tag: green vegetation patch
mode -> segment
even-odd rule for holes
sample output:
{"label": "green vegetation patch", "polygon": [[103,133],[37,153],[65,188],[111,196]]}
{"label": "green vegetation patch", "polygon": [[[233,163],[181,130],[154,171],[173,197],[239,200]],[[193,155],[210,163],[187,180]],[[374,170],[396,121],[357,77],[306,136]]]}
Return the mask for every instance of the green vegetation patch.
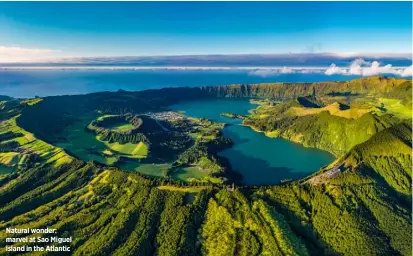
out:
{"label": "green vegetation patch", "polygon": [[8,166],[1,164],[0,165],[0,175],[10,173],[14,171],[14,169]]}
{"label": "green vegetation patch", "polygon": [[[138,144],[130,143],[121,144],[117,142],[112,143],[105,141],[104,140],[104,144],[113,152],[123,155],[125,155],[136,158],[144,158],[147,156],[148,152],[148,147],[145,143],[141,142],[137,143]],[[99,137],[96,138],[99,140]]]}
{"label": "green vegetation patch", "polygon": [[133,129],[135,127],[131,124],[126,122],[121,122],[117,124],[114,124],[114,125],[107,127],[111,130],[121,132],[125,132]]}
{"label": "green vegetation patch", "polygon": [[195,187],[197,186],[189,187],[177,187],[175,186],[165,185],[163,186],[159,186],[158,189],[162,190],[173,191],[189,193],[198,193],[203,190],[207,188],[208,187]]}
{"label": "green vegetation patch", "polygon": [[146,164],[140,163],[135,160],[125,160],[120,163],[119,162],[119,167],[124,170],[130,171],[134,171],[142,174],[150,176],[150,177],[165,178],[168,172],[171,167],[171,164]]}
{"label": "green vegetation patch", "polygon": [[[33,134],[26,131],[18,126],[16,121],[19,116],[19,113],[15,113],[18,114],[7,120],[0,123],[0,163],[8,167],[15,169],[27,169],[36,166],[49,163],[58,166],[71,163],[73,158],[68,155],[61,149],[36,138]],[[27,106],[26,102],[23,104]]]}
{"label": "green vegetation patch", "polygon": [[202,181],[209,173],[203,170],[198,167],[181,167],[174,169],[171,174],[171,177],[174,179],[183,181],[188,182],[195,181],[197,180]]}
{"label": "green vegetation patch", "polygon": [[393,114],[400,117],[400,118],[407,119],[412,118],[412,108],[411,104],[402,104],[402,101],[398,99],[384,98],[380,98],[378,99],[379,107],[382,109],[386,112]]}
{"label": "green vegetation patch", "polygon": [[148,147],[144,142],[132,143],[124,143],[104,141],[100,139],[100,136],[97,136],[92,133],[84,129],[90,122],[90,120],[96,119],[96,114],[92,113],[84,116],[67,126],[63,133],[59,135],[65,137],[65,142],[58,142],[57,146],[64,148],[81,159],[87,161],[91,160],[110,165],[115,165],[119,158],[119,157],[142,158],[147,157],[148,151]]}

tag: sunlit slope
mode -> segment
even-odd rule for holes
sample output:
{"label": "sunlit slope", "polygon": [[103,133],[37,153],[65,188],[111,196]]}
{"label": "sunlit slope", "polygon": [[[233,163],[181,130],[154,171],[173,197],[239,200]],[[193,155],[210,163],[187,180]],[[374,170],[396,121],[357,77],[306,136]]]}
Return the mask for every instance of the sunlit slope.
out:
{"label": "sunlit slope", "polygon": [[308,147],[314,147],[326,150],[338,156],[344,154],[354,146],[367,140],[375,133],[401,121],[399,119],[387,114],[379,114],[372,112],[361,110],[340,110],[338,104],[333,104],[320,108],[305,108],[295,101],[290,101],[273,107],[269,107],[262,109],[258,108],[256,112],[244,120],[244,124],[264,132],[271,137],[280,137],[294,141]]}
{"label": "sunlit slope", "polygon": [[403,123],[398,124],[382,131],[376,134],[369,140],[361,144],[354,147],[342,160],[345,164],[354,168],[362,166],[364,168],[368,168],[375,171],[379,176],[395,190],[406,195],[411,195],[411,181],[412,175],[411,171],[412,163],[412,132],[410,120]]}
{"label": "sunlit slope", "polygon": [[[61,149],[36,138],[33,134],[16,125],[16,119],[19,117],[15,115],[9,119],[0,122],[0,165],[4,165],[13,168],[17,169],[17,168],[25,170],[37,166],[43,165],[48,163],[52,163],[56,166],[68,163],[74,160]],[[14,108],[9,110],[9,107],[5,107],[2,112],[14,113]],[[27,103],[25,102],[20,104],[23,108]]]}

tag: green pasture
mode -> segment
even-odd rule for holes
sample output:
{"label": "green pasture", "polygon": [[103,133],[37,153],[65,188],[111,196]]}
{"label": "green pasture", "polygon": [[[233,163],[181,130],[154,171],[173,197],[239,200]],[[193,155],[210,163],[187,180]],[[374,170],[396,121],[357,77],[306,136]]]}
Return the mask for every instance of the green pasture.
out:
{"label": "green pasture", "polygon": [[137,161],[131,160],[127,160],[123,162],[122,162],[118,167],[124,170],[129,171],[135,171],[140,173],[146,175],[153,177],[165,177],[164,173],[167,173],[168,169],[171,168],[171,164],[141,164]]}
{"label": "green pasture", "polygon": [[135,127],[133,125],[127,122],[123,123],[120,123],[110,127],[107,127],[110,129],[117,132],[122,132],[131,130]]}
{"label": "green pasture", "polygon": [[[121,144],[117,142],[111,143],[104,141],[103,144],[113,152],[124,155],[130,156],[136,158],[144,158],[147,156],[148,152],[148,148],[146,144],[142,142],[137,143],[139,144],[129,143]],[[98,136],[96,139],[100,141]]]}
{"label": "green pasture", "polygon": [[[132,124],[125,120],[119,120],[119,121],[111,125],[106,127],[106,128],[111,130],[114,131],[119,132],[123,132],[131,130],[135,128]],[[102,120],[105,118],[112,117],[116,115],[105,115],[100,117],[96,119],[98,120]]]}
{"label": "green pasture", "polygon": [[198,167],[186,167],[184,168],[177,168],[172,172],[171,177],[176,180],[179,180],[187,182],[188,181],[192,179],[194,179],[201,180],[208,175],[208,173],[200,170]]}
{"label": "green pasture", "polygon": [[390,113],[395,115],[403,119],[413,118],[412,117],[412,109],[410,105],[403,105],[400,100],[396,99],[384,98],[379,98],[378,100],[379,104],[383,104],[384,108],[385,108],[387,113]]}

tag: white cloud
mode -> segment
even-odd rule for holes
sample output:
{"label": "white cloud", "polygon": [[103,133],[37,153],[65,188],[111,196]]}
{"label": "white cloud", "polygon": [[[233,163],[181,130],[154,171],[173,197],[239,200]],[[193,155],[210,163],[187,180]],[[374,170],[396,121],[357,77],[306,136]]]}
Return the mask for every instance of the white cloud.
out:
{"label": "white cloud", "polygon": [[322,73],[324,72],[324,69],[318,68],[310,68],[308,69],[302,69],[296,70],[301,74],[307,74]]}
{"label": "white cloud", "polygon": [[249,72],[249,75],[252,75],[264,77],[274,76],[282,74],[288,74],[295,73],[298,71],[294,69],[289,67],[283,67],[281,68],[265,68],[261,69],[253,70]]}
{"label": "white cloud", "polygon": [[412,76],[412,66],[405,68],[396,68],[389,64],[383,66],[377,61],[370,62],[363,60],[365,59],[358,58],[351,63],[349,67],[345,68],[341,68],[337,66],[333,63],[324,73],[327,75],[332,75],[336,74],[345,75],[350,75],[371,76],[385,74],[392,74],[401,76],[405,77]]}
{"label": "white cloud", "polygon": [[348,74],[353,75],[362,75],[363,71],[362,64],[363,66],[368,65],[370,65],[370,62],[368,62],[361,58],[357,58],[359,59],[355,59],[350,65],[348,72]]}
{"label": "white cloud", "polygon": [[287,74],[294,73],[294,70],[292,68],[284,67],[280,70],[281,75],[282,74]]}
{"label": "white cloud", "polygon": [[340,68],[333,63],[333,64],[329,65],[331,66],[325,70],[325,74],[328,75],[340,74],[344,75],[348,74],[347,70],[342,68]]}
{"label": "white cloud", "polygon": [[403,77],[412,77],[413,75],[413,65],[410,66],[406,68],[402,69],[400,69],[398,70],[398,74]]}
{"label": "white cloud", "polygon": [[61,52],[57,50],[45,49],[28,48],[14,47],[0,46],[0,62],[7,62],[26,61],[30,61],[35,59],[51,57],[56,53],[57,53]]}
{"label": "white cloud", "polygon": [[257,76],[266,77],[277,75],[279,74],[279,70],[273,69],[257,69],[259,70],[254,70],[249,72],[248,74],[253,76]]}
{"label": "white cloud", "polygon": [[376,61],[375,61],[373,62],[372,62],[370,67],[366,67],[362,69],[362,75],[365,76],[370,76],[382,74],[392,74],[394,73],[394,69],[393,69],[391,64],[386,65],[384,66],[380,66],[380,63]]}
{"label": "white cloud", "polygon": [[[269,67],[267,68],[260,68],[252,70],[248,73],[249,75],[256,76],[266,77],[275,76],[286,74],[308,74],[321,73],[325,72],[323,68],[313,67],[304,68],[304,67],[274,67]],[[242,68],[237,68],[240,69],[244,69]]]}

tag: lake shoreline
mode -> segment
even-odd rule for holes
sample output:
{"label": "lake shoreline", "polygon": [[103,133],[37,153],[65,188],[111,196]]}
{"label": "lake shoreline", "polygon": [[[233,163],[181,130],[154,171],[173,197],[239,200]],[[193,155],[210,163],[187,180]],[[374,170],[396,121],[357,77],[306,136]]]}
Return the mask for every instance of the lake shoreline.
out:
{"label": "lake shoreline", "polygon": [[[215,122],[226,124],[224,129],[222,129],[223,135],[233,141],[232,147],[218,152],[218,156],[226,158],[229,162],[233,171],[243,175],[242,183],[247,186],[279,184],[284,180],[297,180],[316,172],[322,167],[334,161],[335,157],[326,151],[315,148],[309,148],[295,142],[279,137],[272,137],[252,126],[245,124],[238,119],[234,119],[222,116],[221,112],[233,113],[242,116],[248,116],[251,109],[255,106],[247,100],[213,99],[215,100],[205,100],[185,102],[171,106],[174,111],[185,111],[186,115],[199,118],[206,118]],[[267,136],[261,136],[262,133]]]}

